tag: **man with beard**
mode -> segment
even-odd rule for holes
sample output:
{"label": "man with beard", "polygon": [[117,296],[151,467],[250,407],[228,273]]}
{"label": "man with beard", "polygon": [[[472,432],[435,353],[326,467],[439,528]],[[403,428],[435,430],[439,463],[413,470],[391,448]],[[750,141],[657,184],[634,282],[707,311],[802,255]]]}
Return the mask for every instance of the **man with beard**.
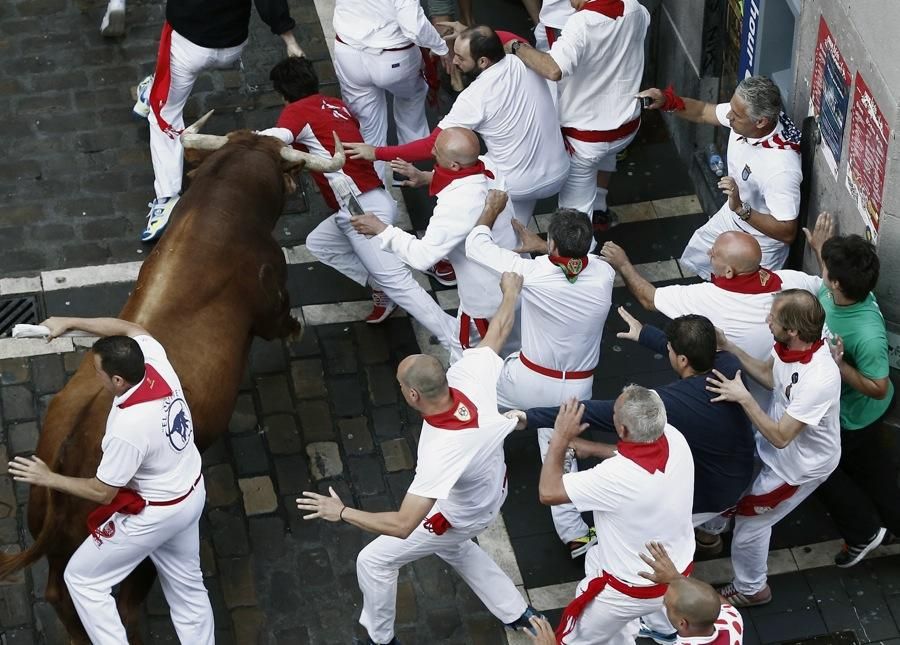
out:
{"label": "man with beard", "polygon": [[[480,25],[461,31],[455,40],[453,61],[472,82],[457,98],[450,111],[428,137],[401,146],[377,147],[362,143],[348,143],[346,147],[350,159],[423,161],[431,158],[431,151],[438,134],[444,129],[452,127],[468,128],[481,135],[487,148],[488,165],[495,168],[504,182],[517,220],[528,226],[537,200],[556,194],[565,181],[569,170],[569,159],[564,147],[555,108],[545,81],[515,57],[506,55],[500,35],[487,26]],[[515,38],[510,33],[503,37]]]}

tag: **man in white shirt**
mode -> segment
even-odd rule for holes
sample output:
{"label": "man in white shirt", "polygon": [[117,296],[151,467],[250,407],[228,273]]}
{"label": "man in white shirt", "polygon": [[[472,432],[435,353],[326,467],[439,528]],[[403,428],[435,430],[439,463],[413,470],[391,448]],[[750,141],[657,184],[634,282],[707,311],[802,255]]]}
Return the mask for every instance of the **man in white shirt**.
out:
{"label": "man in white shirt", "polygon": [[664,91],[653,88],[639,94],[654,99],[650,107],[673,112],[681,118],[698,123],[727,126],[731,129],[727,149],[728,175],[719,181],[719,187],[727,197],[726,203],[708,222],[694,233],[679,261],[704,279],[710,279],[711,269],[707,254],[718,235],[726,231],[744,231],[756,237],[762,250],[762,267],[771,271],[782,268],[787,258],[789,247],[798,233],[797,222],[800,201],[801,161],[799,152],[800,132],[783,112],[780,91],[773,81],[765,77],[747,77],[739,83],[729,103],[716,105],[675,95],[671,88]]}
{"label": "man in white shirt", "polygon": [[547,456],[541,471],[539,487],[540,501],[547,505],[573,503],[580,512],[593,512],[595,525],[602,538],[586,554],[585,577],[578,585],[575,598],[564,611],[556,634],[563,645],[632,644],[637,633],[636,618],[643,617],[648,628],[667,634],[674,631],[663,610],[663,598],[667,588],[662,584],[649,585],[641,573],[645,566],[639,555],[648,541],[660,541],[672,556],[678,571],[689,574],[692,564],[694,538],[691,516],[694,479],[694,468],[690,450],[683,436],[667,422],[664,404],[654,391],[635,385],[628,385],[616,401],[614,419],[619,441],[615,455],[589,470],[564,474],[565,453],[569,445],[586,427],[581,421],[585,406],[572,399],[562,406],[554,427]]}
{"label": "man in white shirt", "polygon": [[708,389],[720,396],[713,400],[734,401],[741,405],[757,429],[757,451],[763,466],[747,493],[738,503],[732,545],[733,582],[718,590],[725,600],[737,608],[765,604],[773,597],[767,582],[767,558],[772,527],[814,491],[838,465],[841,451],[839,418],[841,386],[840,372],[822,335],[825,313],[817,298],[806,290],[792,289],[776,294],[769,317],[769,325],[776,342],[768,361],[755,359],[731,342],[725,341],[724,349],[735,354],[748,374],[774,393],[768,412],[764,411],[745,388],[739,374],[731,380],[714,370],[715,378],[709,377]]}
{"label": "man in white shirt", "polygon": [[[450,111],[427,138],[400,146],[374,148],[367,144],[346,144],[349,158],[391,161],[397,158],[412,162],[430,159],[434,141],[441,130],[451,127],[469,128],[481,135],[487,148],[488,165],[495,169],[504,179],[516,219],[528,226],[537,200],[555,195],[565,181],[569,168],[569,161],[560,131],[556,110],[545,82],[514,56],[506,55],[499,35],[487,26],[476,26],[463,31],[455,38],[453,63],[474,80],[456,99]],[[514,38],[510,33],[503,36]]]}
{"label": "man in white shirt", "polygon": [[569,176],[559,193],[559,207],[578,210],[591,216],[597,210],[594,222],[597,229],[604,230],[611,222],[607,209],[606,197],[611,175],[616,169],[616,155],[632,141],[640,126],[640,105],[637,99],[644,68],[644,41],[650,21],[649,11],[636,0],[609,3],[598,0],[574,0],[575,13],[567,19],[561,34],[546,54],[526,43],[514,41],[507,44],[507,50],[517,55],[528,67],[547,79],[559,83],[558,102],[559,120],[570,157]]}
{"label": "man in white shirt", "polygon": [[495,616],[512,629],[532,629],[528,619],[537,613],[523,600],[512,581],[473,540],[496,519],[507,493],[503,446],[506,436],[516,427],[516,421],[498,413],[495,386],[503,363],[498,353],[514,323],[516,301],[522,284],[522,277],[507,272],[500,280],[504,299],[479,347],[465,351],[463,358],[446,371],[434,357],[419,354],[405,358],[398,367],[397,378],[407,404],[422,414],[423,422],[418,448],[416,474],[397,512],[371,513],[345,506],[332,490],[329,497],[306,491],[297,501],[299,510],[312,512],[303,519],[322,518],[332,522],[343,521],[380,535],[363,549],[357,557],[357,574],[364,601],[360,621],[369,634],[369,644],[397,643],[394,633],[396,583],[401,566],[435,553],[457,571]]}
{"label": "man in white shirt", "polygon": [[[731,341],[755,359],[764,360],[770,355],[773,338],[767,322],[767,315],[775,295],[782,289],[802,288],[815,294],[821,282],[819,278],[802,272],[790,270],[769,271],[760,267],[762,253],[756,238],[748,233],[731,231],[720,234],[708,252],[712,282],[684,285],[671,285],[658,288],[639,274],[622,248],[612,242],[605,242],[600,253],[621,275],[626,286],[642,307],[650,311],[658,311],[673,319],[682,315],[697,314],[706,317]],[[771,393],[752,381],[749,387],[760,405],[767,409]]]}
{"label": "man in white shirt", "polygon": [[[359,233],[376,237],[383,249],[394,254],[407,264],[421,271],[426,271],[442,258],[447,258],[455,268],[460,303],[458,308],[459,346],[454,343],[451,352],[451,362],[458,360],[463,351],[477,345],[488,329],[489,321],[499,306],[502,296],[495,276],[491,271],[466,257],[465,240],[480,218],[489,191],[493,185],[493,174],[479,158],[479,141],[473,131],[462,128],[449,128],[439,134],[434,147],[435,168],[433,172],[415,171],[417,185],[430,185],[430,194],[437,197],[437,202],[422,239],[384,222],[371,214],[352,218],[351,223]],[[512,217],[511,208],[507,207],[498,219],[498,242],[501,247],[512,250],[518,241],[511,225]]]}
{"label": "man in white shirt", "polygon": [[111,591],[149,556],[159,573],[179,642],[214,645],[213,615],[199,565],[199,520],[206,502],[200,455],[194,443],[192,417],[179,381],[162,346],[137,324],[113,318],[51,318],[42,323],[50,329],[52,338],[72,329],[103,337],[93,345],[94,365],[105,390],[114,396],[101,446],[103,453],[94,478],[79,478],[56,474],[41,459],[18,456],[8,466],[15,481],[48,487],[101,505],[87,518],[90,534],[70,559],[63,578],[90,641],[96,645],[118,645],[129,641]]}
{"label": "man in white shirt", "polygon": [[358,118],[364,140],[375,146],[386,146],[388,132],[387,93],[391,94],[398,141],[404,143],[427,136],[429,130],[425,110],[425,99],[428,89],[421,71],[423,60],[419,47],[429,49],[438,56],[448,56],[449,48],[425,15],[418,0],[336,0],[333,21],[336,38],[334,50],[334,67],[341,89],[341,95],[350,110]]}

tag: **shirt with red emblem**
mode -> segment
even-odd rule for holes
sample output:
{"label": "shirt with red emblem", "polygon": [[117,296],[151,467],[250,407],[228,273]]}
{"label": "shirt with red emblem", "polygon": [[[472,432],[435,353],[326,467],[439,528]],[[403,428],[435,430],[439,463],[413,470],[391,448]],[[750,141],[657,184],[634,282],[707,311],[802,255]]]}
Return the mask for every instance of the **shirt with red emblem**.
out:
{"label": "shirt with red emblem", "polygon": [[200,473],[202,459],[194,443],[193,420],[178,378],[161,345],[149,335],[134,336],[143,353],[145,361],[145,375],[141,382],[113,400],[101,446],[103,454],[95,477],[110,486],[131,488],[148,501],[167,501],[178,497],[189,491]]}
{"label": "shirt with red emblem", "polygon": [[729,604],[722,603],[718,617],[714,624],[715,632],[708,636],[687,637],[677,636],[676,645],[741,645],[743,641],[743,621],[739,612]]}
{"label": "shirt with red emblem", "polygon": [[[319,94],[315,94],[291,103],[286,106],[279,117],[276,128],[270,128],[259,133],[276,137],[298,149],[322,157],[330,157],[335,153],[334,132],[342,142],[363,141],[358,120],[351,114],[345,104],[339,99]],[[340,170],[329,173],[312,172],[311,174],[328,206],[336,210],[342,205],[335,194],[334,183],[342,178],[351,180],[361,193],[384,187],[374,168],[373,163],[362,159],[348,159]]]}
{"label": "shirt with red emblem", "polygon": [[[683,435],[668,423],[660,440],[662,455],[647,454],[646,444],[620,443],[619,453],[588,470],[563,475],[563,484],[569,498],[579,512],[592,512],[599,540],[587,553],[585,564],[586,576],[599,576],[603,570],[632,586],[647,586],[652,584],[638,574],[648,568],[639,556],[649,541],[662,542],[679,572],[684,570],[692,560],[695,545],[692,518],[694,467],[691,452]],[[634,455],[625,446],[638,449]]]}
{"label": "shirt with red emblem", "polygon": [[447,371],[447,379],[454,402],[446,412],[424,417],[419,442],[415,477],[408,490],[412,494],[437,500],[433,512],[441,512],[454,528],[462,529],[486,525],[495,518],[505,498],[506,468],[503,447],[504,439],[515,427],[516,421],[500,414],[497,409],[496,384],[503,365],[502,359],[490,348],[481,347],[464,351],[462,358]]}

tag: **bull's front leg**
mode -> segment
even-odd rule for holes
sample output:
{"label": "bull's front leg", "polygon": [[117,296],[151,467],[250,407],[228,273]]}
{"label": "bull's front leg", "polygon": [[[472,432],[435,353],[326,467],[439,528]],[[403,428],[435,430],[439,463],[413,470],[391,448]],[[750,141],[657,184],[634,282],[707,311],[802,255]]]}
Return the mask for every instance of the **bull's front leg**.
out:
{"label": "bull's front leg", "polygon": [[257,299],[259,302],[253,327],[253,333],[267,340],[290,337],[299,340],[302,335],[304,326],[302,322],[291,315],[289,297],[286,285],[287,273],[283,258],[281,263],[273,264],[263,264],[259,270],[258,279],[260,295]]}

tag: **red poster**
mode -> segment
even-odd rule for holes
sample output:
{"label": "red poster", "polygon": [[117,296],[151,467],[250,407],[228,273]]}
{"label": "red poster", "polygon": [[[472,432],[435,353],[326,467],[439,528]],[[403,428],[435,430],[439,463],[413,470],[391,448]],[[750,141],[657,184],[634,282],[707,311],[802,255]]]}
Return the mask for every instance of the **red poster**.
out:
{"label": "red poster", "polygon": [[850,115],[850,134],[848,167],[846,183],[849,192],[854,199],[866,225],[866,236],[874,242],[877,238],[884,185],[888,143],[890,128],[861,75],[857,72],[855,79],[854,97]]}

